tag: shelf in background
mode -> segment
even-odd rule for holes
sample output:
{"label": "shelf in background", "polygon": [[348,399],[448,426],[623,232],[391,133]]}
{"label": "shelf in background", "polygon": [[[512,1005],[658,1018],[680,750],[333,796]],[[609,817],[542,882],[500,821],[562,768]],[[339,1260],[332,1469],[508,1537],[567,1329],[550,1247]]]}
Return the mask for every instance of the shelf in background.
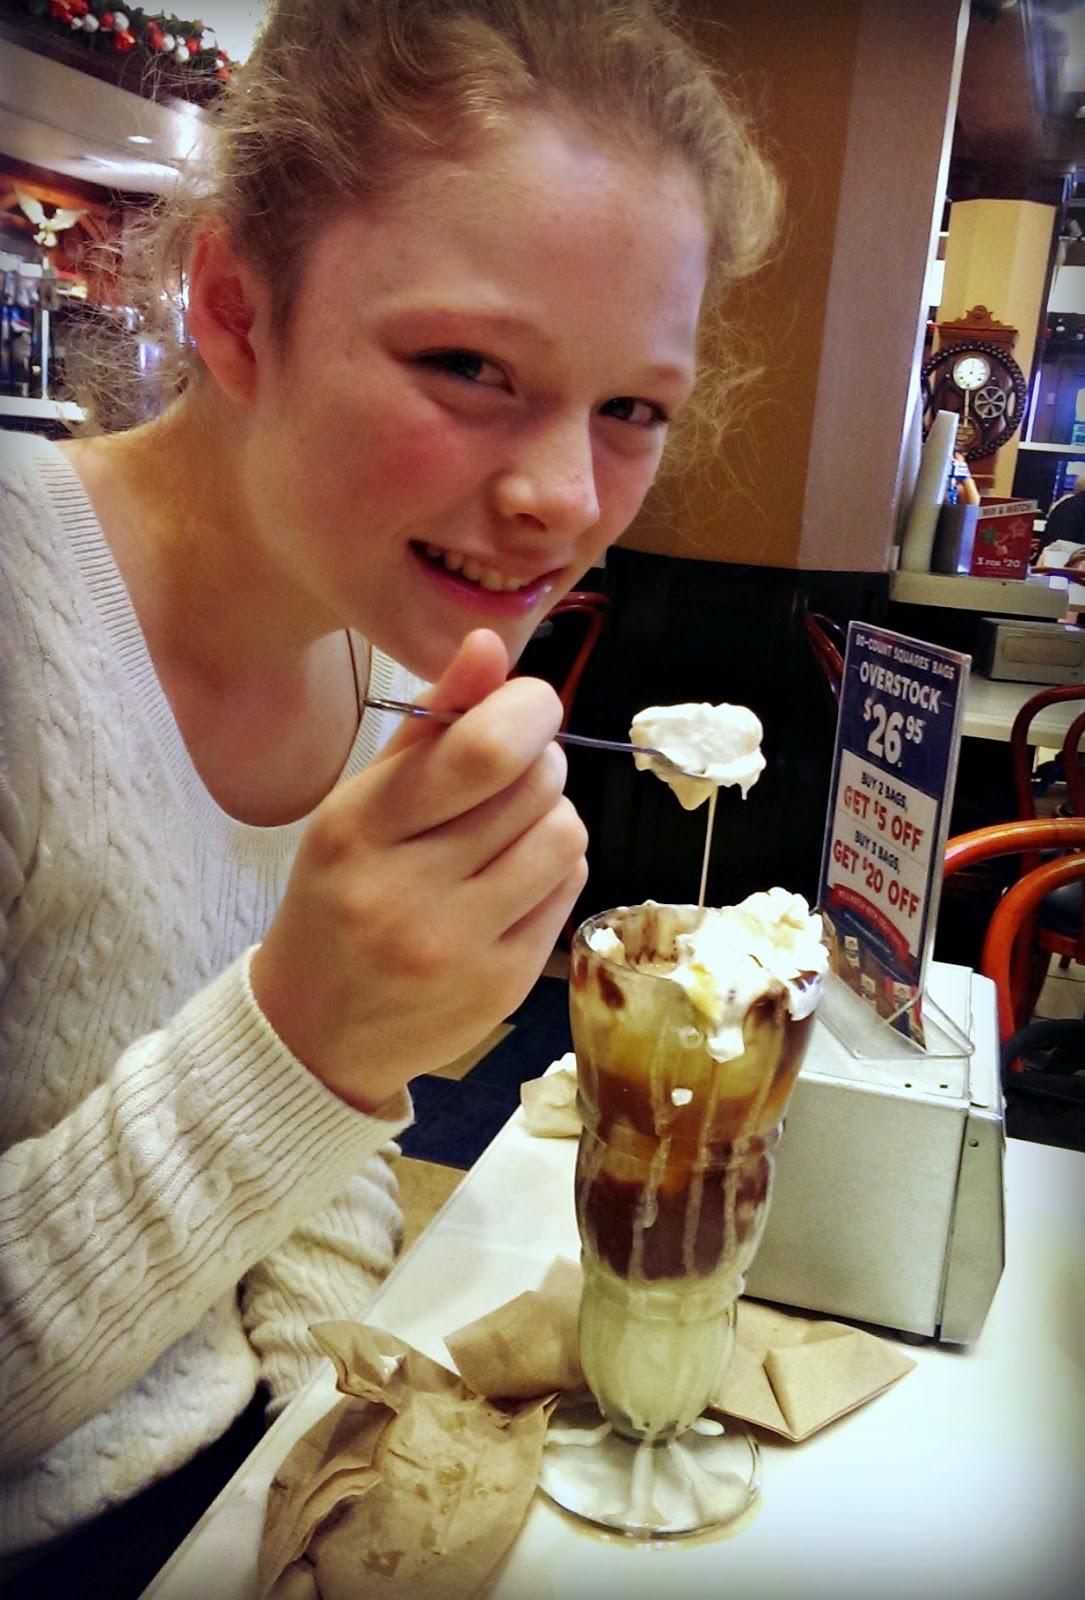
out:
{"label": "shelf in background", "polygon": [[1069,597],[1067,580],[1058,578],[1018,580],[899,571],[890,578],[890,599],[900,603],[981,612],[987,614],[1057,619],[1066,614]]}
{"label": "shelf in background", "polygon": [[0,396],[0,423],[5,416],[33,420],[64,422],[84,420],[84,412],[79,406],[72,402],[11,396]]}
{"label": "shelf in background", "polygon": [[1044,454],[1077,460],[1085,458],[1085,445],[1064,443],[1021,441],[1017,447],[1019,453]]}

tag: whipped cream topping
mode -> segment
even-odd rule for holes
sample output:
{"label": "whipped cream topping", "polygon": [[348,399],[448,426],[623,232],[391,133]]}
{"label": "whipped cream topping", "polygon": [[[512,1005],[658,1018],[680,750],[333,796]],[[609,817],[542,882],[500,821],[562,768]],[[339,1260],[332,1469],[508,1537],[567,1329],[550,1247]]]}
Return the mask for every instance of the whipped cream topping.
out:
{"label": "whipped cream topping", "polygon": [[682,768],[699,776],[687,777],[655,769],[651,756],[633,756],[639,770],[652,770],[670,786],[685,809],[696,809],[720,786],[738,786],[744,798],[767,764],[760,748],[763,731],[761,721],[746,707],[727,704],[692,703],[645,708],[634,717],[630,730],[631,743],[655,747]]}
{"label": "whipped cream topping", "polygon": [[[744,1052],[743,1023],[749,1008],[778,984],[786,990],[789,1015],[800,1021],[816,1007],[820,985],[813,981],[827,969],[827,951],[822,940],[822,918],[811,912],[804,897],[779,887],[753,893],[737,906],[706,909],[696,930],[676,936],[676,958],[673,964],[651,964],[652,973],[681,985],[706,1024],[706,1043],[709,1054],[721,1062],[736,1059]],[[603,927],[592,933],[588,941],[596,953],[619,964],[627,964],[622,940],[612,929]]]}

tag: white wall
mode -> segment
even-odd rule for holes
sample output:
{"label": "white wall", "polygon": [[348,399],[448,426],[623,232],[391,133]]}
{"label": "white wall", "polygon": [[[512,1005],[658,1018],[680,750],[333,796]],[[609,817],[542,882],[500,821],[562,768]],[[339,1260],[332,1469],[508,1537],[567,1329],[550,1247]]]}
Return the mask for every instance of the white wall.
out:
{"label": "white wall", "polygon": [[936,255],[969,10],[968,0],[864,0],[849,117],[849,130],[824,331],[814,429],[808,466],[798,566],[804,570],[885,571],[891,567],[902,498],[910,494],[909,474],[914,468],[918,376],[928,304],[925,294],[930,264]]}

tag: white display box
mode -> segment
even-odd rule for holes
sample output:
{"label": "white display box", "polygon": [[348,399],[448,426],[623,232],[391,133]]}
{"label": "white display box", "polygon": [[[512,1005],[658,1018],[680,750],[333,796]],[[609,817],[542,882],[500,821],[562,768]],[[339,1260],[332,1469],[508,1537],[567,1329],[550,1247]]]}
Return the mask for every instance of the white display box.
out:
{"label": "white display box", "polygon": [[924,1052],[870,1014],[863,1034],[868,1053],[857,1053],[855,1030],[837,1026],[841,1007],[860,1004],[832,974],[788,1111],[765,1233],[747,1280],[746,1293],[758,1298],[955,1344],[969,1343],[980,1333],[1004,1265],[1004,1108],[1000,1077],[994,984],[966,968],[932,962],[927,987],[928,1012],[951,1020],[944,1032],[935,1024]]}

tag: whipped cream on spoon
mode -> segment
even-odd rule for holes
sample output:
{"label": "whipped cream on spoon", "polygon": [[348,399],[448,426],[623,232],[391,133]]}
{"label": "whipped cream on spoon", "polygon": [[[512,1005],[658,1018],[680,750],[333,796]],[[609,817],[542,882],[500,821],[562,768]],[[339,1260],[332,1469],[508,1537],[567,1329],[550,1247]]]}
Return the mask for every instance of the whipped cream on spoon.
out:
{"label": "whipped cream on spoon", "polygon": [[[704,907],[708,867],[718,793],[721,786],[739,786],[744,799],[767,763],[761,751],[762,723],[747,707],[729,704],[685,703],[645,708],[634,717],[629,734],[635,746],[644,748],[633,756],[639,769],[652,771],[670,786],[683,808],[691,810],[709,801],[698,905]],[[656,758],[660,750],[677,773],[667,774]]]}

